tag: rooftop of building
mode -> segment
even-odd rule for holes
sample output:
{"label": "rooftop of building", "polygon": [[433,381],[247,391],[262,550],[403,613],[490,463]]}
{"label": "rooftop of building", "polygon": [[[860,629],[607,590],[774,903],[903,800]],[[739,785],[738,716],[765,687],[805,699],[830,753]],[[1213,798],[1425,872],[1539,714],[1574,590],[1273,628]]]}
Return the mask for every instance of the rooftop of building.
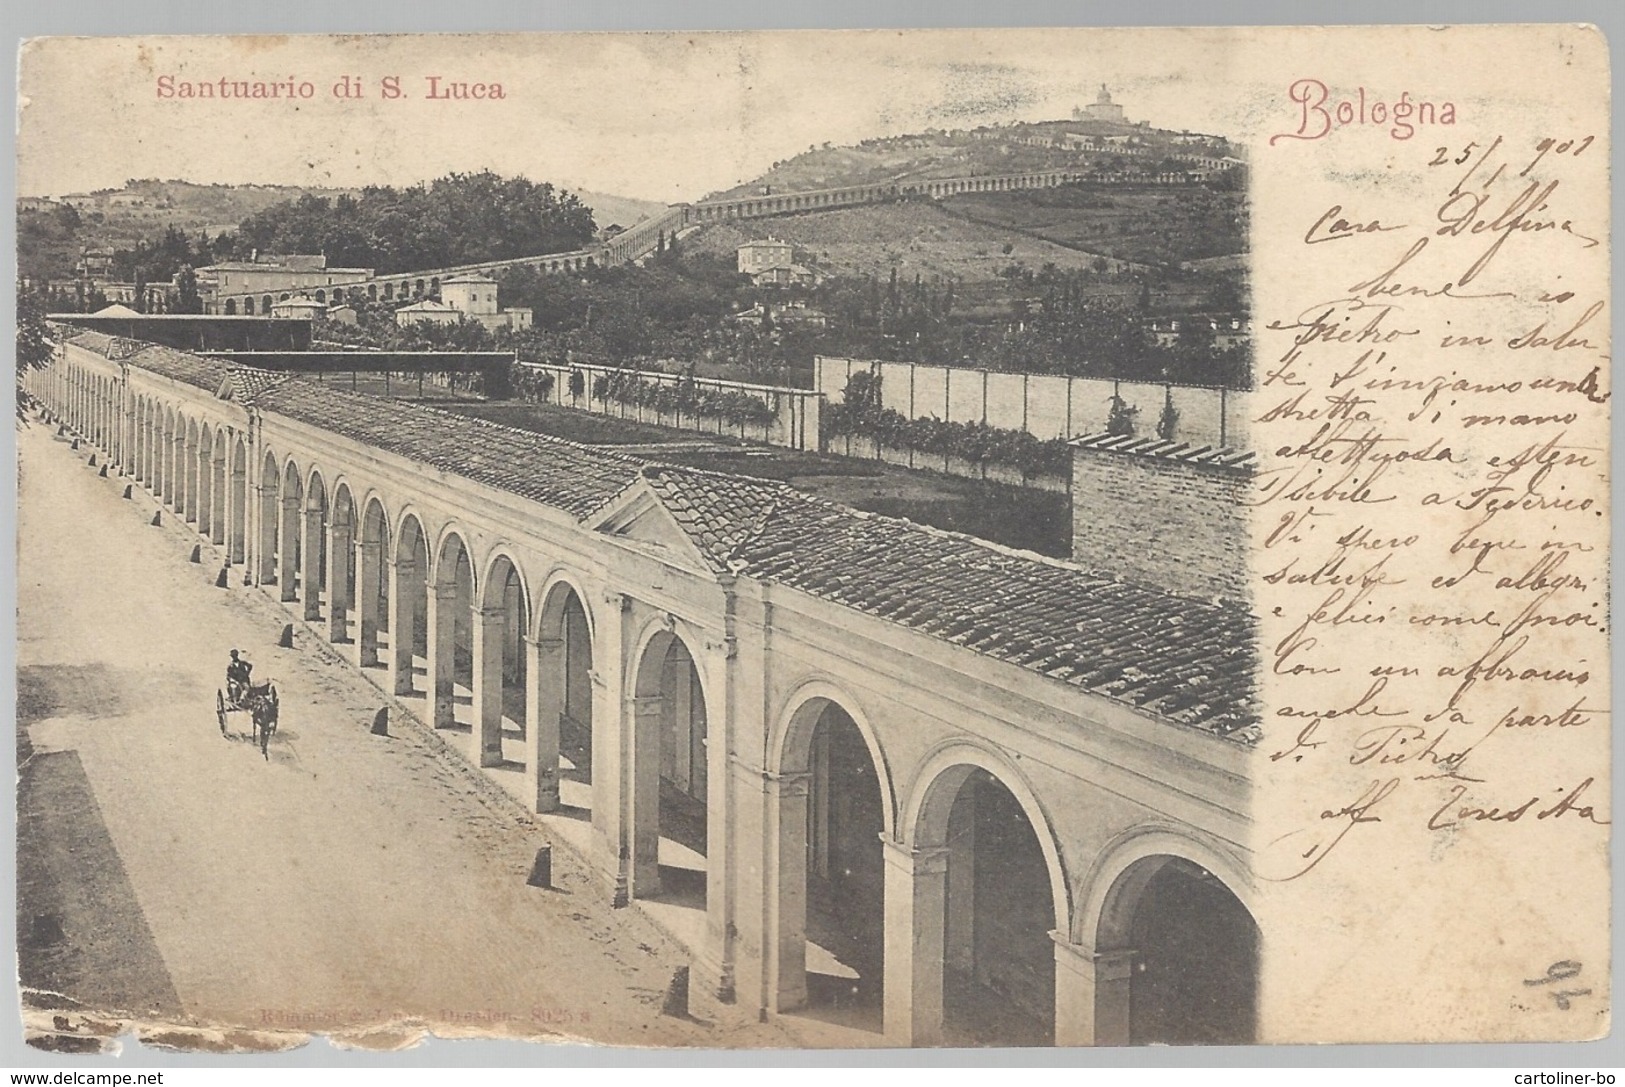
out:
{"label": "rooftop of building", "polygon": [[1173,723],[1248,745],[1257,742],[1256,621],[1241,604],[1181,597],[1122,582],[1105,573],[895,518],[857,511],[779,483],[660,463],[411,403],[344,392],[337,388],[83,331],[72,342],[106,355],[250,404],[565,512],[587,524],[635,489],[647,487],[714,571],[785,586],[1019,667]]}

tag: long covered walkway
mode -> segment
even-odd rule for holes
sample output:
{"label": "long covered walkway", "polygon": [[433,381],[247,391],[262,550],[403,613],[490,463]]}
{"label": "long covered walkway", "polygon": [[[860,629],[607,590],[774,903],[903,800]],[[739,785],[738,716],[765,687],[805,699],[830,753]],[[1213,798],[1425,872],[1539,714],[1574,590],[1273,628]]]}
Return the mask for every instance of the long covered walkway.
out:
{"label": "long covered walkway", "polygon": [[[563,1034],[624,1042],[718,1044],[702,1025],[659,1015],[664,988],[687,954],[635,911],[612,911],[585,868],[566,853],[555,853],[556,892],[524,885],[536,848],[550,837],[512,806],[471,789],[469,771],[431,751],[398,724],[388,738],[368,734],[380,694],[331,652],[276,647],[285,612],[256,589],[214,587],[220,556],[204,543],[200,565],[187,561],[197,536],[170,523],[150,525],[156,504],[115,472],[105,478],[49,426],[20,427],[19,716],[37,768],[79,766],[83,774],[56,771],[29,794],[43,804],[72,795],[95,803],[31,823],[52,840],[19,842],[25,859],[20,912],[50,918],[40,942],[23,948],[24,986],[86,995],[95,1006],[195,1026],[227,1022],[266,1030],[365,1031],[395,1022],[439,1023],[449,1033]],[[228,648],[240,648],[281,691],[282,724],[264,760],[235,717],[222,737],[213,710]],[[729,1044],[792,1044],[773,1026],[730,1031]],[[111,845],[88,867],[74,842],[101,839]]]}

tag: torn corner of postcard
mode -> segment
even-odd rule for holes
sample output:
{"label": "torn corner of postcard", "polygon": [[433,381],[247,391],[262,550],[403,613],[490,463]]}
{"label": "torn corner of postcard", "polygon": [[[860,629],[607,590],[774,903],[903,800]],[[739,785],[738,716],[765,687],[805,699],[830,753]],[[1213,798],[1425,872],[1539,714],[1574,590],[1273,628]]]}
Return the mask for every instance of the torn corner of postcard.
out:
{"label": "torn corner of postcard", "polygon": [[1584,26],[41,39],[22,52],[19,151],[18,985],[31,1044],[97,1052],[131,1031],[146,1045],[225,1052],[289,1048],[316,1034],[375,1049],[436,1035],[673,1046],[1094,1045],[1587,1040],[1610,1029],[1609,130],[1606,43]]}

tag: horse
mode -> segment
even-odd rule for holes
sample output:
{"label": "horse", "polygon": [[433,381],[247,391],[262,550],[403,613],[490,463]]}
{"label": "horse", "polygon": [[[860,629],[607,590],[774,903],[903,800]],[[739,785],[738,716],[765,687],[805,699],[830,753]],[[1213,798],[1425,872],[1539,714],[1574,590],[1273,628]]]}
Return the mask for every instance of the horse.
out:
{"label": "horse", "polygon": [[279,716],[277,691],[268,679],[262,684],[250,686],[244,698],[245,703],[250,710],[255,738],[258,742],[264,757],[268,760],[268,745],[271,734],[275,732]]}

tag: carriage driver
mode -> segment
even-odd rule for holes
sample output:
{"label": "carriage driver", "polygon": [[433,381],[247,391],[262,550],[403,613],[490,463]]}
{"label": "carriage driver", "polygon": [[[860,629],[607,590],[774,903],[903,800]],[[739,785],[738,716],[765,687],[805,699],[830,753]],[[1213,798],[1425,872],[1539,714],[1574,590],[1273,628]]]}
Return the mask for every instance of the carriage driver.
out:
{"label": "carriage driver", "polygon": [[228,693],[233,704],[239,704],[248,689],[252,667],[249,662],[240,658],[238,649],[231,649],[230,660],[226,670],[226,680]]}

